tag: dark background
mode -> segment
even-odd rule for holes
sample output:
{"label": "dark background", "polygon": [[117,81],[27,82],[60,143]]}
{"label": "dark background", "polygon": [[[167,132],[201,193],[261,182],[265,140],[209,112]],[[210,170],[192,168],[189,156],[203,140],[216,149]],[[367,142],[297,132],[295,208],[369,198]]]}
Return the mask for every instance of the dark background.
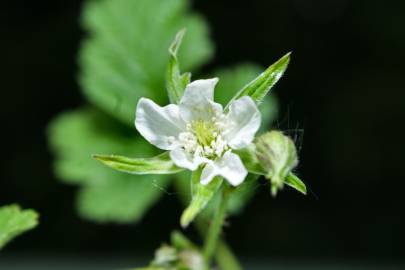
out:
{"label": "dark background", "polygon": [[[278,127],[296,136],[303,146],[300,152],[300,175],[312,190],[307,198],[292,191],[282,192],[276,199],[270,198],[268,188],[262,188],[243,214],[230,220],[232,226],[227,229],[227,238],[238,254],[276,258],[290,258],[318,260],[369,260],[387,262],[404,262],[405,225],[404,197],[405,179],[403,170],[405,102],[404,76],[405,44],[405,1],[285,0],[213,1],[194,1],[193,8],[205,16],[211,25],[213,38],[217,48],[215,61],[206,68],[222,66],[243,61],[252,61],[266,66],[288,51],[293,50],[292,62],[285,77],[281,81],[276,90],[281,106]],[[178,223],[181,207],[175,196],[166,195],[138,225],[99,225],[79,219],[74,209],[75,187],[62,184],[55,179],[51,166],[52,157],[48,149],[45,130],[47,123],[60,112],[77,107],[84,102],[75,79],[77,72],[76,57],[80,39],[83,35],[78,24],[81,1],[3,1],[0,8],[1,91],[1,168],[0,205],[17,202],[23,206],[37,209],[41,214],[41,226],[7,246],[4,254],[34,253],[73,254],[107,253],[150,254]]]}

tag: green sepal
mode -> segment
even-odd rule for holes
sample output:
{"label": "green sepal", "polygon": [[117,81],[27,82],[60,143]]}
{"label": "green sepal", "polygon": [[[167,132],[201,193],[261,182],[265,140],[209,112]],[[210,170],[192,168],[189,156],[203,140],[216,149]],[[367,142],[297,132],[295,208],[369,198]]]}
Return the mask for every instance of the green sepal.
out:
{"label": "green sepal", "polygon": [[301,193],[305,195],[307,195],[307,189],[305,184],[299,177],[294,174],[290,172],[287,176],[284,181],[287,185],[295,189]]}
{"label": "green sepal", "polygon": [[93,159],[94,158],[102,163],[107,166],[119,171],[131,174],[143,175],[146,174],[172,174],[180,172],[184,170],[184,169],[177,167],[170,158],[168,151],[157,156],[150,158],[131,158],[123,156],[115,155],[93,155]]}
{"label": "green sepal", "polygon": [[279,80],[282,76],[287,68],[290,60],[290,54],[292,53],[288,53],[285,55],[276,62],[270,66],[262,73],[252,81],[242,88],[231,100],[228,105],[233,101],[241,97],[246,96],[250,96],[257,104],[261,103],[263,99],[272,88]]}
{"label": "green sepal", "polygon": [[201,168],[192,173],[191,182],[191,188],[192,198],[190,203],[188,207],[183,211],[180,222],[183,228],[187,227],[194,219],[207,205],[213,198],[215,194],[220,187],[223,181],[222,177],[215,177],[210,183],[206,185],[202,185],[200,182],[201,172]]}
{"label": "green sepal", "polygon": [[191,77],[191,73],[187,72],[183,74],[180,73],[179,60],[178,62],[177,53],[178,51],[185,33],[185,28],[177,33],[175,38],[173,42],[169,48],[169,52],[170,56],[166,77],[166,88],[168,93],[169,99],[171,103],[179,103],[186,87],[190,83]]}
{"label": "green sepal", "polygon": [[0,207],[0,250],[11,240],[17,236],[37,226],[38,222],[38,215],[35,211],[30,209],[26,210],[22,210],[18,205],[11,205],[7,206]]}

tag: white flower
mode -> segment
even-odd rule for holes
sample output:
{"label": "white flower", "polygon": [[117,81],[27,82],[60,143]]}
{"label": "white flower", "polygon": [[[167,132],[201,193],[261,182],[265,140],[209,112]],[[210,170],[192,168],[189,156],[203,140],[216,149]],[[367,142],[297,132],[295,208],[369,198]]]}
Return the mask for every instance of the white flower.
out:
{"label": "white flower", "polygon": [[170,157],[177,166],[195,171],[200,165],[204,166],[200,180],[202,184],[207,184],[217,175],[224,177],[229,183],[235,186],[241,184],[248,173],[239,156],[232,152],[233,149],[239,149],[245,147],[252,142],[255,134],[260,126],[261,116],[254,101],[248,96],[241,97],[230,104],[228,112],[224,113],[222,105],[213,101],[214,89],[218,79],[211,79],[194,81],[187,86],[179,105],[171,104],[161,107],[148,98],[141,98],[137,104],[135,125],[140,134],[152,144],[161,149],[170,151]]}

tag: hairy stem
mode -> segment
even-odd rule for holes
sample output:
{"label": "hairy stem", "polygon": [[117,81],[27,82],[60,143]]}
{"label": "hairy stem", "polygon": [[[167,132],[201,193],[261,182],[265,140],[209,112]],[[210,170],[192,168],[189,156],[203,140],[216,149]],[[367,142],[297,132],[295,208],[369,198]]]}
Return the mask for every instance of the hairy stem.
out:
{"label": "hairy stem", "polygon": [[208,231],[204,246],[203,253],[204,259],[207,266],[211,265],[212,258],[217,249],[219,238],[220,240],[220,235],[223,224],[226,216],[227,204],[229,196],[225,186],[222,191],[222,195],[218,207]]}

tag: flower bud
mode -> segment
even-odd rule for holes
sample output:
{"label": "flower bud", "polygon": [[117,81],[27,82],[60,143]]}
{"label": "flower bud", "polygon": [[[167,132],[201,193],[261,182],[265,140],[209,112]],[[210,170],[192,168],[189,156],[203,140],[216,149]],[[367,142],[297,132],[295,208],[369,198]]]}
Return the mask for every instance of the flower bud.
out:
{"label": "flower bud", "polygon": [[178,257],[176,249],[170,246],[166,245],[162,245],[159,249],[156,250],[155,254],[155,258],[152,263],[153,266],[165,267],[170,265],[178,260]]}
{"label": "flower bud", "polygon": [[279,131],[271,131],[262,135],[257,139],[256,146],[256,155],[259,162],[262,167],[266,172],[265,177],[271,181],[271,192],[274,197],[278,190],[283,188],[283,186],[285,179],[291,170],[298,164],[298,160],[296,150],[294,143],[290,138]]}

